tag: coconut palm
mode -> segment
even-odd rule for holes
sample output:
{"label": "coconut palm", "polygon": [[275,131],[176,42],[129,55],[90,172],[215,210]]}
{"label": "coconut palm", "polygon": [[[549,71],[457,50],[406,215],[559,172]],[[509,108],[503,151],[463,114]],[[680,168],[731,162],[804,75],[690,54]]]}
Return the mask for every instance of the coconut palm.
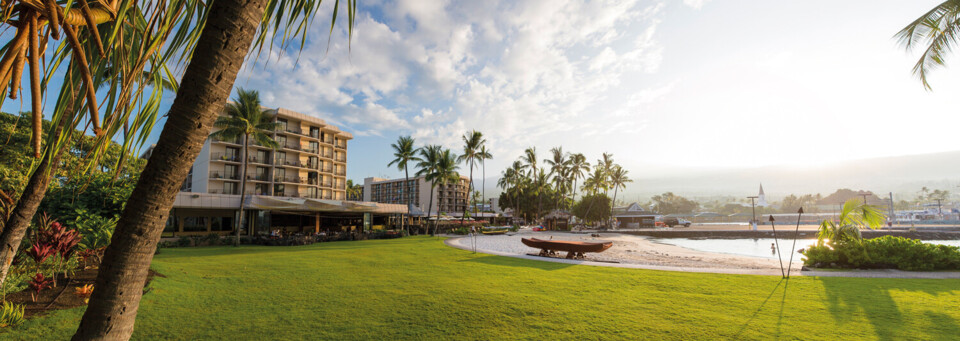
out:
{"label": "coconut palm", "polygon": [[[458,157],[448,149],[444,149],[439,152],[435,168],[432,177],[433,181],[438,181],[442,189],[448,189],[453,186],[454,199],[453,204],[455,210],[458,199],[458,192],[457,187],[460,181],[460,176],[457,172],[459,166],[457,161]],[[435,234],[438,232],[439,223],[437,220],[434,230]]]}
{"label": "coconut palm", "polygon": [[[405,181],[402,189],[406,195],[405,202],[409,211],[411,207],[412,199],[412,190],[409,183],[409,163],[415,161],[419,161],[416,155],[419,149],[414,147],[415,141],[411,136],[401,136],[395,143],[390,145],[394,150],[394,155],[395,159],[388,163],[388,166],[396,165],[398,170],[404,171],[405,175]],[[401,224],[405,227],[405,222]]]}
{"label": "coconut palm", "polygon": [[[530,147],[525,150],[521,158],[525,163],[524,167],[531,170],[531,179],[536,182],[538,178],[537,173],[537,162],[536,147]],[[539,216],[541,207],[541,198],[538,192],[538,202],[537,211],[536,215]]]}
{"label": "coconut palm", "polygon": [[608,153],[602,153],[602,159],[598,159],[597,165],[602,166],[603,173],[606,178],[603,182],[603,184],[608,185],[603,188],[605,194],[607,194],[609,189],[609,178],[612,172],[615,165],[612,154]]}
{"label": "coconut palm", "polygon": [[586,173],[590,171],[590,165],[585,156],[581,153],[577,153],[570,156],[570,167],[569,172],[570,178],[572,178],[574,183],[573,188],[573,200],[576,201],[576,195],[578,180],[584,178]]}
{"label": "coconut palm", "polygon": [[235,101],[226,105],[227,116],[219,116],[214,124],[218,130],[209,135],[213,138],[224,140],[235,140],[242,137],[240,188],[239,218],[235,224],[235,246],[240,246],[240,230],[243,225],[244,217],[244,207],[246,196],[245,189],[249,139],[251,138],[261,146],[276,149],[280,147],[272,135],[275,130],[279,128],[280,124],[276,122],[272,122],[272,118],[262,108],[258,91],[238,88]]}
{"label": "coconut palm", "polygon": [[628,177],[628,171],[618,165],[613,168],[610,178],[610,184],[613,188],[615,192],[614,193],[613,201],[611,205],[611,216],[613,216],[613,209],[616,204],[616,200],[618,189],[625,188],[627,183],[633,182],[633,180]]}
{"label": "coconut palm", "polygon": [[[183,73],[178,93],[166,115],[167,119],[151,156],[118,221],[112,242],[106,250],[101,268],[111,271],[100,271],[95,282],[95,288],[74,339],[127,339],[131,336],[149,266],[180,187],[201,149],[212,126],[229,96],[238,72],[249,51],[262,51],[263,43],[279,38],[281,47],[292,37],[302,40],[320,5],[320,1],[294,0],[218,0],[208,4],[195,4],[183,21],[171,20],[169,28],[180,28],[173,35],[176,41],[187,41],[195,46],[169,50],[167,54],[182,54],[189,62]],[[352,37],[356,11],[356,0],[342,2],[347,8],[348,35]],[[154,3],[154,8],[164,8],[164,4]]]}
{"label": "coconut palm", "polygon": [[487,150],[486,144],[481,145],[481,146],[477,156],[481,164],[482,172],[482,192],[481,197],[483,202],[486,202],[485,193],[485,161],[493,158],[492,154]]}
{"label": "coconut palm", "polygon": [[561,195],[558,197],[556,206],[559,210],[561,200],[565,198],[564,192],[562,191],[563,184],[566,180],[567,172],[569,161],[563,151],[562,146],[551,149],[552,159],[547,159],[543,160],[550,166],[550,173],[553,177],[555,183],[555,187]]}
{"label": "coconut palm", "polygon": [[840,214],[839,221],[826,220],[822,222],[819,228],[817,245],[822,247],[825,243],[835,248],[849,242],[859,243],[862,239],[860,229],[865,228],[875,229],[883,225],[886,217],[881,208],[873,205],[869,205],[858,199],[850,199],[843,204]]}
{"label": "coconut palm", "polygon": [[921,81],[926,90],[931,90],[927,77],[931,70],[945,65],[945,57],[954,47],[960,37],[960,0],[949,0],[941,3],[909,24],[896,34],[900,44],[907,50],[920,46],[924,46],[924,50],[919,59],[913,68],[913,72]]}
{"label": "coconut palm", "polygon": [[524,191],[522,185],[525,179],[524,167],[521,161],[517,160],[508,168],[503,172],[503,176],[498,180],[498,184],[501,188],[505,189],[511,199],[511,203],[514,208],[513,218],[515,223],[518,217],[519,219],[520,205],[520,196]]}
{"label": "coconut palm", "polygon": [[428,205],[427,217],[428,222],[431,215],[434,193],[438,182],[435,175],[437,171],[440,156],[441,146],[435,145],[429,145],[418,150],[419,154],[417,166],[418,170],[416,176],[425,176],[425,181],[429,181],[431,185],[430,197]]}
{"label": "coconut palm", "polygon": [[[469,197],[473,192],[473,171],[475,163],[481,158],[479,155],[480,149],[486,142],[481,132],[474,130],[462,136],[462,139],[464,143],[464,153],[457,158],[458,163],[462,162],[467,164],[469,167],[469,175],[470,179],[468,185],[468,198],[466,198],[466,202],[471,202]],[[466,213],[467,206],[464,206],[461,218],[460,225],[463,225]]]}

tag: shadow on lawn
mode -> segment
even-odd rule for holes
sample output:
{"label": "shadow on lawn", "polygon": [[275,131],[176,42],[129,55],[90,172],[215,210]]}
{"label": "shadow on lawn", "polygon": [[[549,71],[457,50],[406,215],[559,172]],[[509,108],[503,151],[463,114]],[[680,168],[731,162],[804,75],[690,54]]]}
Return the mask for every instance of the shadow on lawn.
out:
{"label": "shadow on lawn", "polygon": [[[859,278],[823,277],[818,279],[823,283],[827,300],[827,307],[833,317],[838,324],[842,324],[856,317],[865,317],[873,327],[876,335],[879,339],[890,340],[903,338],[896,333],[904,328],[904,316],[890,292],[893,291],[922,292],[935,296],[941,293],[953,291],[943,280],[890,280],[870,278]],[[960,333],[960,326],[950,317],[938,312],[926,311],[927,320],[936,320],[935,328],[925,328],[926,332],[936,333],[933,338],[953,338]]]}
{"label": "shadow on lawn", "polygon": [[[786,293],[786,284],[787,280],[781,278],[763,301],[737,332],[733,338],[737,339],[741,338],[742,334],[746,329],[756,318],[759,314],[763,308],[770,300],[781,286],[781,284],[784,284],[784,296],[783,298],[785,301]],[[780,317],[782,320],[782,312],[783,300],[781,302],[781,312]],[[780,322],[778,319],[778,337],[779,335],[779,330]]]}
{"label": "shadow on lawn", "polygon": [[544,270],[557,270],[566,268],[577,264],[542,261],[538,261],[508,257],[488,255],[485,255],[462,260],[458,262],[471,262],[491,265],[519,267],[534,268]]}

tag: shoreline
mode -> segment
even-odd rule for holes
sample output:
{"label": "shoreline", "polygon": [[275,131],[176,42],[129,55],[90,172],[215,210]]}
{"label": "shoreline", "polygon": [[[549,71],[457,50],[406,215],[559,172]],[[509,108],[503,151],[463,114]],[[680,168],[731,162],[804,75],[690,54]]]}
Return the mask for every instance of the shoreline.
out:
{"label": "shoreline", "polygon": [[[590,233],[548,232],[534,232],[522,229],[518,232],[499,236],[476,236],[477,252],[495,255],[534,260],[586,265],[657,270],[712,273],[781,276],[782,272],[777,259],[772,259],[702,251],[651,241],[649,237],[613,232],[599,232],[600,237],[592,237]],[[576,260],[528,255],[540,251],[523,245],[519,239],[524,237],[578,241],[612,241],[615,245],[603,253],[588,253],[585,260]],[[790,276],[859,277],[960,279],[960,272],[916,272],[896,270],[821,270],[801,271],[803,263],[795,256]],[[445,245],[473,252],[470,236],[455,236],[445,240]]]}

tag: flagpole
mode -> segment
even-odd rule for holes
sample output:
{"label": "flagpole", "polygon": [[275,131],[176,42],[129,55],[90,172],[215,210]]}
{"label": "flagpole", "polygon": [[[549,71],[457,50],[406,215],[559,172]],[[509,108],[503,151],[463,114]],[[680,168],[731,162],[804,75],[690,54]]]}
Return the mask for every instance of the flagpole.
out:
{"label": "flagpole", "polygon": [[795,251],[795,247],[796,241],[798,237],[800,221],[801,215],[803,214],[803,210],[801,206],[798,211],[797,226],[796,224],[795,236],[791,250],[790,259],[789,263],[788,264],[787,277],[788,279],[790,274],[790,270],[792,267],[792,261],[793,255]]}
{"label": "flagpole", "polygon": [[781,273],[782,273],[782,277],[786,278],[786,274],[784,273],[784,269],[782,265],[782,259],[776,232],[775,225],[775,220],[772,215],[769,215],[769,220],[772,226],[774,239],[775,239],[776,251],[780,265]]}

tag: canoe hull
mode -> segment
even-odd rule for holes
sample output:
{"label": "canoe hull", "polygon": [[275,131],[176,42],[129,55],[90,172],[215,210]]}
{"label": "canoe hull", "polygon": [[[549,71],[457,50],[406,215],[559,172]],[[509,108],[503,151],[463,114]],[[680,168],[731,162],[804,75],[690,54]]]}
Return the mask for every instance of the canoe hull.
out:
{"label": "canoe hull", "polygon": [[595,243],[591,242],[562,241],[558,240],[545,240],[534,238],[521,238],[522,243],[530,247],[544,250],[580,253],[595,252],[602,252],[608,249],[612,246],[612,242],[599,242]]}

